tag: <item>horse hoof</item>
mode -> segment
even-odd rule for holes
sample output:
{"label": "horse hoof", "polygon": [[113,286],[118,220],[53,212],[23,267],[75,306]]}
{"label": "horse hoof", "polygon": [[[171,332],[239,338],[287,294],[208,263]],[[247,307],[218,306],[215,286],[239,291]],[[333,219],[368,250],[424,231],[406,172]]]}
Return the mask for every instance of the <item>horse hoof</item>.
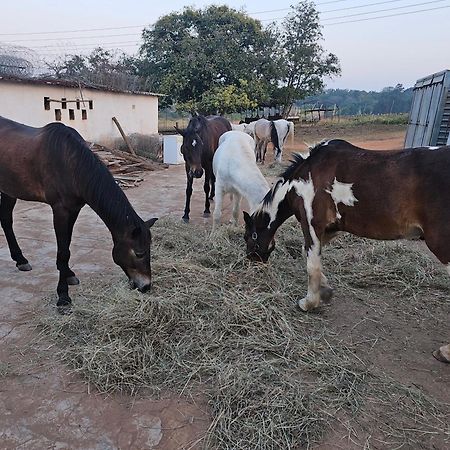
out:
{"label": "horse hoof", "polygon": [[66,279],[68,285],[79,285],[80,283],[79,279],[75,276],[71,276]]}
{"label": "horse hoof", "polygon": [[436,359],[441,362],[446,363],[450,363],[450,360],[449,360],[444,356],[440,350],[440,348],[432,353],[435,358]]}
{"label": "horse hoof", "polygon": [[304,312],[308,312],[307,299],[305,298],[298,300],[298,305],[300,309]]}
{"label": "horse hoof", "polygon": [[190,221],[189,217],[183,216],[182,219],[184,223],[189,223],[189,219]]}
{"label": "horse hoof", "polygon": [[324,286],[320,288],[320,296],[321,300],[324,304],[328,304],[331,303],[331,302],[333,295],[334,292],[332,288],[325,286]]}
{"label": "horse hoof", "polygon": [[60,315],[69,315],[73,313],[71,304],[67,304],[65,305],[57,305],[57,310]]}
{"label": "horse hoof", "polygon": [[26,264],[21,264],[17,265],[18,270],[21,271],[30,271],[32,270],[32,266],[28,263],[24,263]]}
{"label": "horse hoof", "polygon": [[73,303],[68,295],[60,296],[57,302],[57,311],[62,315],[67,315],[72,313],[71,303]]}

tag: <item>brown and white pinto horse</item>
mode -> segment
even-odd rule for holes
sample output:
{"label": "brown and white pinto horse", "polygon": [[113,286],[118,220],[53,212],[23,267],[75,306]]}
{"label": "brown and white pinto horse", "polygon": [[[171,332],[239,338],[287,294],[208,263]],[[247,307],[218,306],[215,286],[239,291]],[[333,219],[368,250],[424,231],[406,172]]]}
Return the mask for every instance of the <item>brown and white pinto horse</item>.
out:
{"label": "brown and white pinto horse", "polygon": [[[313,148],[306,160],[296,154],[295,160],[267,195],[256,211],[251,216],[245,212],[247,254],[250,259],[267,261],[275,246],[274,235],[280,225],[293,214],[300,221],[304,237],[307,260],[308,286],[307,296],[297,302],[304,312],[317,308],[321,302],[331,300],[332,292],[322,271],[321,260],[321,248],[339,232],[344,231],[362,237],[385,240],[408,238],[421,238],[450,272],[450,176],[450,146],[436,149],[421,148],[379,152],[362,149],[342,140],[331,140],[320,144]],[[450,362],[450,345],[444,345],[433,355],[441,361]]]}
{"label": "brown and white pinto horse", "polygon": [[181,149],[185,162],[186,176],[187,176],[186,199],[184,214],[182,218],[185,222],[189,222],[190,205],[190,201],[193,189],[193,179],[202,177],[204,171],[205,175],[204,185],[205,199],[205,205],[204,216],[210,216],[210,200],[214,199],[215,191],[215,181],[212,164],[214,153],[218,146],[219,137],[224,133],[232,129],[229,121],[221,116],[210,116],[206,117],[199,115],[195,115],[190,121],[185,131],[175,127],[176,131],[183,136],[183,141]]}
{"label": "brown and white pinto horse", "polygon": [[18,199],[47,203],[51,206],[53,213],[53,221],[57,244],[57,253],[56,264],[60,274],[57,289],[59,307],[67,307],[71,302],[68,292],[68,285],[78,285],[79,281],[69,266],[70,253],[69,248],[75,222],[82,207],[87,204],[99,215],[111,233],[114,244],[112,254],[114,262],[121,267],[134,287],[144,292],[151,287],[150,251],[151,235],[149,229],[157,219],[151,219],[145,223],[137,214],[105,165],[93,154],[77,131],[60,123],[51,123],[41,128],[34,128],[0,117],[0,220],[9,248],[11,256],[20,271],[30,271],[31,267],[18,245],[13,229],[13,209]]}

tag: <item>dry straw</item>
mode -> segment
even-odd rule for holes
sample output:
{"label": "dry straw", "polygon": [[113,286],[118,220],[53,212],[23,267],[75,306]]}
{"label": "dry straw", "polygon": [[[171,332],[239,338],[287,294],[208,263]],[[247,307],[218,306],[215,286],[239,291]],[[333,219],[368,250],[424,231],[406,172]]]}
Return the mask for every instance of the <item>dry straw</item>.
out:
{"label": "dry straw", "polygon": [[[450,437],[448,406],[436,403],[417,389],[402,385],[371,369],[331,330],[330,323],[318,314],[301,314],[296,306],[296,300],[306,292],[305,262],[301,251],[302,237],[296,222],[290,221],[279,231],[276,251],[267,265],[249,263],[245,257],[242,229],[223,227],[212,237],[202,228],[165,219],[155,224],[152,252],[154,287],[150,295],[131,291],[121,277],[85,281],[75,297],[73,315],[61,317],[49,308],[41,323],[44,333],[59,342],[60,357],[102,391],[150,392],[154,396],[175,392],[187,396],[203,393],[209,405],[211,425],[203,442],[204,448],[235,449],[290,449],[308,447],[319,440],[339,420],[352,432],[353,424],[370,422],[387,449],[405,445],[407,449],[428,441],[430,435],[446,443]],[[447,309],[448,281],[431,260],[419,252],[397,243],[377,243],[345,237],[337,240],[325,254],[324,264],[334,287],[375,307],[373,289],[386,289],[396,299],[406,299],[410,313],[419,302],[413,299],[416,292],[432,292],[432,307]],[[398,401],[402,411],[400,418],[393,400]]]}

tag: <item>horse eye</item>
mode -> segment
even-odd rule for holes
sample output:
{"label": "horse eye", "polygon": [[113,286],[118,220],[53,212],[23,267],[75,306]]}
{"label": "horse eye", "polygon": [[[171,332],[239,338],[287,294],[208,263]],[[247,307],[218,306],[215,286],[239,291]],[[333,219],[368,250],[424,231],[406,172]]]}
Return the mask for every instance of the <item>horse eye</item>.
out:
{"label": "horse eye", "polygon": [[144,257],[145,257],[146,253],[147,252],[136,252],[135,250],[135,256],[140,259]]}

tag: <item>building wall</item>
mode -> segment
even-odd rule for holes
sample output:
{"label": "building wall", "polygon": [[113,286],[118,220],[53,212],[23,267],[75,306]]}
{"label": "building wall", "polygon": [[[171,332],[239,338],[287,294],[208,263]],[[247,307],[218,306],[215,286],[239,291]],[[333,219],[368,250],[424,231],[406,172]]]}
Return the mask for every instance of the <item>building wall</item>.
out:
{"label": "building wall", "polygon": [[[121,137],[112,117],[117,118],[126,134],[138,133],[146,135],[158,133],[158,99],[157,95],[134,94],[111,92],[85,88],[81,89],[54,85],[18,83],[4,80],[0,80],[0,115],[5,117],[30,126],[39,127],[56,120],[55,110],[59,109],[61,113],[61,122],[76,129],[86,140],[106,145]],[[44,97],[56,100],[64,98],[68,100],[80,100],[80,109],[77,109],[77,104],[72,102],[67,103],[66,109],[62,109],[62,103],[51,102],[49,111],[44,108]],[[73,119],[70,119],[69,110],[73,110]],[[86,118],[82,119],[82,110],[85,110]],[[92,101],[92,109],[90,109],[89,101]]]}

